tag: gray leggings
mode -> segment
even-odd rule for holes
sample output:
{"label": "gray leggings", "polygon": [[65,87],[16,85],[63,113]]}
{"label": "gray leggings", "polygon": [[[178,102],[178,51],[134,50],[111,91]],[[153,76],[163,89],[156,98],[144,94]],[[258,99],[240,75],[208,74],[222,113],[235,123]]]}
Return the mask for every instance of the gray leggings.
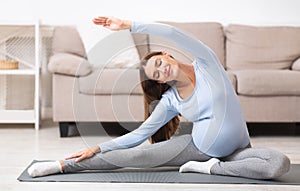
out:
{"label": "gray leggings", "polygon": [[[105,153],[99,153],[90,158],[84,160],[76,164],[75,159],[68,160],[64,160],[64,173],[88,170],[109,170],[127,167],[145,168],[167,166],[180,166],[189,161],[206,161],[211,158],[198,150],[194,144],[191,135],[181,135],[166,141],[146,146],[112,151]],[[284,154],[274,150],[262,148],[247,148],[243,149],[239,149],[229,156],[220,159],[222,162],[217,163],[212,167],[211,172],[212,174],[244,177],[258,179],[270,179],[278,177],[289,171],[290,161]]]}

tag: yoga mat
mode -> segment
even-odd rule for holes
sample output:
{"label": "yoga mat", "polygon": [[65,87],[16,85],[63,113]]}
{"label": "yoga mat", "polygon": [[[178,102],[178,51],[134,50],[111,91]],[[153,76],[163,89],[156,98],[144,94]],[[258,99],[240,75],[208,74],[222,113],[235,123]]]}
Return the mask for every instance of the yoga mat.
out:
{"label": "yoga mat", "polygon": [[142,169],[132,169],[127,168],[123,169],[106,171],[86,171],[74,173],[62,174],[51,175],[42,177],[31,178],[27,172],[27,168],[32,164],[39,161],[34,160],[21,174],[18,178],[19,181],[32,182],[107,182],[130,183],[180,183],[203,184],[256,184],[279,185],[300,185],[300,164],[292,164],[290,171],[286,174],[274,180],[259,180],[244,178],[227,176],[211,175],[204,174],[198,173],[179,173],[177,168],[172,168],[164,167],[160,168]]}

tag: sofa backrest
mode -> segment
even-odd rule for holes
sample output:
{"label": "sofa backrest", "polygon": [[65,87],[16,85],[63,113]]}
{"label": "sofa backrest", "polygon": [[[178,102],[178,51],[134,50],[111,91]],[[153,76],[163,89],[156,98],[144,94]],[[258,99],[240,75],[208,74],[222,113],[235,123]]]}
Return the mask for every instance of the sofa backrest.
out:
{"label": "sofa backrest", "polygon": [[56,27],[55,27],[53,36],[52,49],[54,54],[61,53],[69,53],[74,54],[78,56],[85,57],[87,57],[85,48],[79,33],[76,28],[75,26],[58,26]]}
{"label": "sofa backrest", "polygon": [[149,42],[148,35],[146,34],[132,33],[132,36],[138,52],[141,59],[146,53],[150,52],[149,51]]}
{"label": "sofa backrest", "polygon": [[228,69],[286,69],[290,68],[292,64],[300,55],[300,27],[293,27],[277,26],[275,27],[249,26],[232,24],[225,28],[226,39],[226,65]]}
{"label": "sofa backrest", "polygon": [[[211,48],[216,54],[223,66],[225,66],[225,39],[224,34],[223,27],[220,23],[210,22],[198,22],[188,23],[166,22],[160,22],[171,25],[189,34],[198,39]],[[192,55],[183,50],[174,43],[167,40],[163,38],[151,35],[149,35],[149,51],[159,51],[164,50],[168,52],[177,59],[183,62],[190,62],[194,59]]]}

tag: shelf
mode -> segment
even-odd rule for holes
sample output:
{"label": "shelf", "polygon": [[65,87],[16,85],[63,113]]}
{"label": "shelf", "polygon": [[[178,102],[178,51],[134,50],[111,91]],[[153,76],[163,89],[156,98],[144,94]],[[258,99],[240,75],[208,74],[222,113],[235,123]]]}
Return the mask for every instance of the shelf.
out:
{"label": "shelf", "polygon": [[[41,41],[40,36],[40,24],[38,20],[26,21],[0,21],[0,58],[4,60],[11,60],[18,61],[20,65],[19,69],[9,70],[0,70],[0,75],[30,75],[34,77],[34,96],[34,107],[29,110],[25,110],[14,108],[16,110],[5,110],[5,105],[0,112],[0,123],[33,123],[37,131],[39,128],[39,115],[40,110],[39,106],[40,78],[40,62],[39,58],[40,54],[40,45]],[[21,99],[22,95],[17,94],[11,99]],[[9,77],[9,79],[18,78],[15,76]],[[8,78],[5,77],[6,81]]]}
{"label": "shelf", "polygon": [[35,75],[35,72],[37,72],[33,69],[17,69],[19,70],[15,69],[17,70],[0,70],[0,75]]}
{"label": "shelf", "polygon": [[35,111],[33,110],[0,110],[0,123],[35,123]]}

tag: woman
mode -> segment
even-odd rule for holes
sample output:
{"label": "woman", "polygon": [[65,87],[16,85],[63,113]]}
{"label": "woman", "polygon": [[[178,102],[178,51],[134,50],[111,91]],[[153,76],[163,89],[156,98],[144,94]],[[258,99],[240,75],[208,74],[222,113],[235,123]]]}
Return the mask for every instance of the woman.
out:
{"label": "woman", "polygon": [[[64,160],[50,162],[36,163],[28,169],[28,173],[34,177],[57,173],[65,173],[86,170],[92,170],[114,169],[124,167],[139,167],[180,166],[179,172],[197,172],[201,173],[236,176],[259,179],[271,179],[282,175],[289,171],[290,161],[286,156],[279,152],[270,149],[252,148],[246,125],[238,99],[225,71],[212,50],[202,43],[190,36],[171,26],[156,23],[146,24],[117,19],[112,17],[97,17],[92,21],[97,25],[101,25],[111,30],[119,30],[128,29],[135,33],[142,33],[161,36],[174,42],[195,57],[193,63],[187,64],[179,62],[166,52],[151,52],[143,58],[140,74],[145,101],[145,122],[137,129],[125,135],[77,153]],[[170,139],[178,127],[180,115],[193,122],[192,134],[179,136]],[[142,143],[150,137],[153,144],[139,148],[134,147]]]}

